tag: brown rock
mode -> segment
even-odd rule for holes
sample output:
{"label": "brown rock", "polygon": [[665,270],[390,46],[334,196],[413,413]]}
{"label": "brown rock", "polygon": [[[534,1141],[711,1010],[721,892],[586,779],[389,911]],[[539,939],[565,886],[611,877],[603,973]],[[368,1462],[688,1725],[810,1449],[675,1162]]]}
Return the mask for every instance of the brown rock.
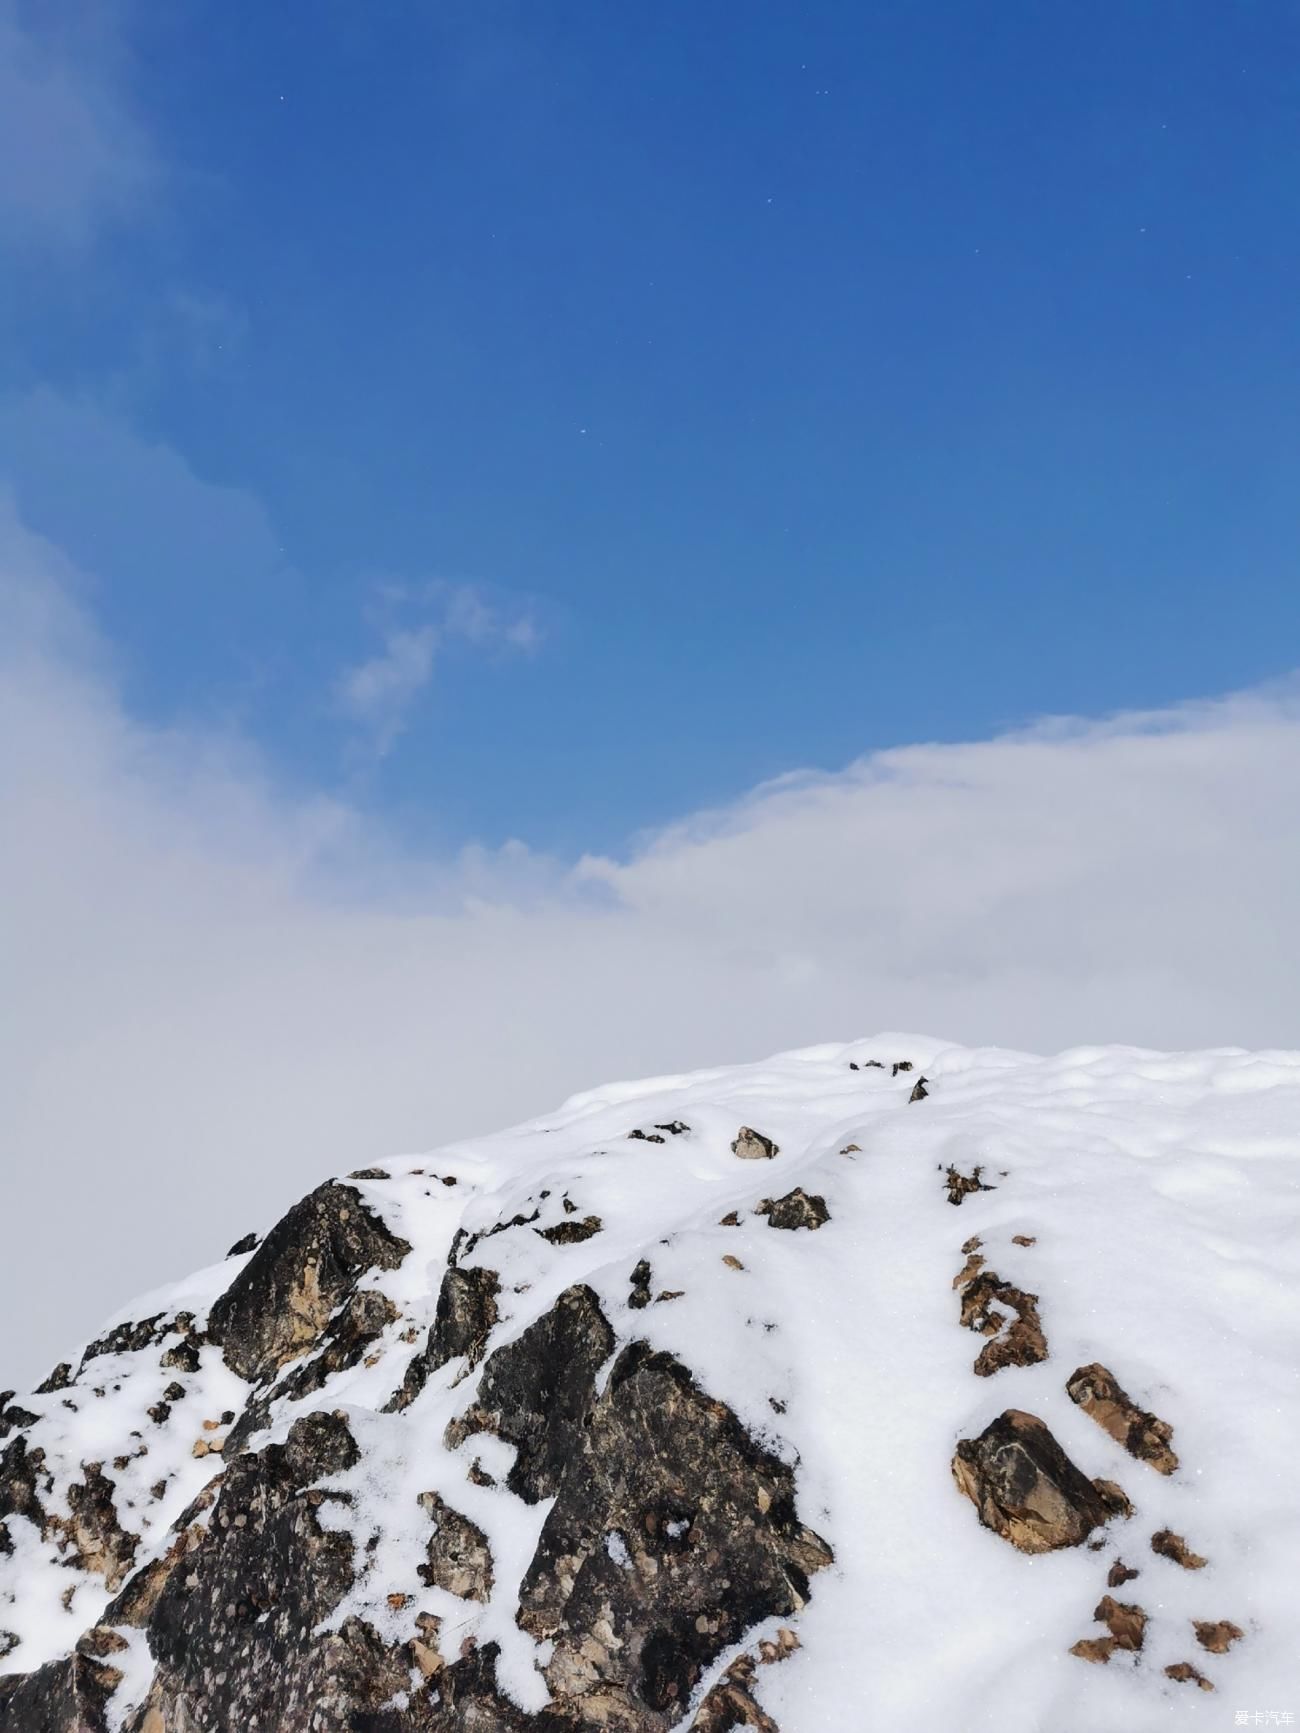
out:
{"label": "brown rock", "polygon": [[[967,1328],[990,1338],[976,1358],[973,1368],[977,1376],[987,1377],[1009,1365],[1025,1366],[1040,1362],[1048,1358],[1048,1350],[1037,1307],[1037,1296],[1024,1292],[988,1269],[972,1276],[963,1289],[961,1297],[961,1323]],[[1007,1311],[1016,1314],[1011,1319],[1006,1316]]]}
{"label": "brown rock", "polygon": [[1070,1649],[1068,1653],[1094,1664],[1107,1664],[1117,1645],[1113,1637],[1103,1637],[1077,1641]]}
{"label": "brown rock", "polygon": [[1018,1246],[1025,1247],[1034,1246],[1036,1243],[1036,1236],[1016,1235],[1012,1237],[1012,1243]]}
{"label": "brown rock", "polygon": [[1094,1610],[1093,1618],[1106,1625],[1117,1646],[1127,1651],[1136,1652],[1142,1648],[1148,1616],[1139,1606],[1117,1602],[1107,1594]]}
{"label": "brown rock", "polygon": [[1219,1654],[1226,1653],[1233,1643],[1242,1639],[1244,1635],[1243,1631],[1232,1622],[1225,1620],[1218,1621],[1193,1621],[1196,1638],[1199,1644],[1208,1651]]}
{"label": "brown rock", "polygon": [[1140,1573],[1135,1569],[1127,1567],[1117,1559],[1111,1566],[1107,1578],[1107,1586],[1112,1587],[1121,1587],[1127,1582],[1136,1578]]}
{"label": "brown rock", "polygon": [[927,1081],[926,1077],[920,1077],[909,1095],[909,1103],[916,1103],[928,1098],[929,1092],[926,1086]]}
{"label": "brown rock", "polygon": [[1166,1667],[1164,1671],[1166,1676],[1177,1682],[1194,1682],[1202,1691],[1213,1691],[1216,1687],[1189,1662],[1181,1662]]}
{"label": "brown rock", "polygon": [[959,1206],[967,1195],[982,1191],[997,1189],[983,1182],[981,1178],[983,1170],[982,1166],[977,1165],[970,1175],[961,1175],[955,1167],[950,1165],[946,1171],[946,1184],[948,1200],[953,1206]]}
{"label": "brown rock", "polygon": [[1035,1416],[1015,1409],[1005,1411],[977,1439],[959,1441],[951,1469],[959,1489],[975,1504],[981,1523],[1024,1552],[1039,1553],[1080,1544],[1114,1514],[1106,1500],[1063,1451],[1044,1423]]}
{"label": "brown rock", "polygon": [[1171,1560],[1185,1569],[1198,1570],[1205,1567],[1209,1560],[1190,1550],[1182,1537],[1167,1529],[1162,1529],[1152,1536],[1151,1541],[1152,1552]]}
{"label": "brown rock", "polygon": [[1107,1368],[1096,1362],[1077,1368],[1066,1384],[1067,1395],[1132,1455],[1166,1476],[1178,1467],[1178,1459],[1171,1447],[1172,1427],[1133,1403]]}

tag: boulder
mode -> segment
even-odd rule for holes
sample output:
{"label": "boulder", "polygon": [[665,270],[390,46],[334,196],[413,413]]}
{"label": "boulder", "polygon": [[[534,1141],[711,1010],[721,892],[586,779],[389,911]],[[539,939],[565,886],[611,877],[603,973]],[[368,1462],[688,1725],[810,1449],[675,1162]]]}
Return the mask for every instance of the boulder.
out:
{"label": "boulder", "polygon": [[959,1441],[951,1468],[958,1487],[974,1503],[981,1523],[1025,1553],[1041,1553],[1080,1544],[1115,1513],[1114,1491],[1087,1478],[1068,1457],[1042,1420],[1031,1414],[1011,1408],[998,1417],[976,1439]]}

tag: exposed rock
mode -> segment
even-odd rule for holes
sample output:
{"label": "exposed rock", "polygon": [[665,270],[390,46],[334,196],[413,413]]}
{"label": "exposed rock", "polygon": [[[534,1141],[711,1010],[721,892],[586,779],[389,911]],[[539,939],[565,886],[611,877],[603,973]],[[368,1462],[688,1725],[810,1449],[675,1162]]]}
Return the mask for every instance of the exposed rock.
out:
{"label": "exposed rock", "polygon": [[250,1231],[235,1242],[229,1249],[226,1255],[229,1258],[245,1255],[255,1250],[260,1242],[260,1236],[254,1231]]}
{"label": "exposed rock", "polygon": [[1012,1236],[1012,1243],[1018,1246],[1025,1247],[1030,1247],[1037,1243],[1035,1236],[1018,1235]]}
{"label": "exposed rock", "polygon": [[628,1303],[632,1309],[643,1309],[650,1303],[651,1297],[650,1287],[652,1272],[649,1260],[640,1259],[631,1273],[631,1292]]}
{"label": "exposed rock", "polygon": [[690,1733],[728,1733],[737,1728],[755,1729],[755,1733],[779,1733],[778,1724],[763,1710],[749,1690],[756,1670],[754,1661],[748,1656],[742,1656],[728,1668],[721,1681],[706,1694],[691,1724]]}
{"label": "exposed rock", "polygon": [[997,1189],[981,1181],[983,1166],[977,1165],[969,1176],[960,1174],[956,1168],[950,1165],[946,1171],[946,1184],[948,1200],[953,1206],[959,1206],[967,1196],[977,1192]]}
{"label": "exposed rock", "polygon": [[331,1715],[332,1706],[357,1698],[359,1671],[374,1676],[374,1690],[386,1684],[374,1707],[407,1682],[399,1667],[385,1668],[363,1626],[316,1636],[313,1629],[331,1615],[354,1578],[350,1535],[320,1528],[316,1513],[326,1502],[346,1502],[344,1495],[314,1489],[314,1483],[353,1464],[359,1454],[343,1419],[318,1411],[295,1422],[285,1443],[236,1458],[227,1468],[207,1530],[162,1585],[148,1620],[149,1645],[159,1667],[155,1688],[164,1727],[188,1727],[195,1716],[201,1728],[261,1728],[286,1733],[348,1726],[348,1721]]}
{"label": "exposed rock", "polygon": [[249,1401],[222,1447],[232,1454],[239,1453],[268,1422],[273,1403],[283,1398],[301,1401],[323,1388],[332,1376],[357,1364],[399,1314],[396,1306],[385,1295],[370,1288],[356,1290],[329,1321],[312,1357],[290,1365],[286,1373],[261,1396]]}
{"label": "exposed rock", "polygon": [[160,1365],[165,1369],[170,1369],[192,1374],[199,1371],[201,1363],[199,1346],[191,1336],[183,1339],[165,1351],[160,1359]]}
{"label": "exposed rock", "polygon": [[0,1550],[4,1550],[4,1519],[11,1516],[24,1516],[43,1532],[46,1527],[46,1515],[41,1496],[42,1491],[48,1493],[51,1482],[44,1465],[44,1452],[40,1447],[30,1448],[24,1435],[19,1433],[0,1454]]}
{"label": "exposed rock", "polygon": [[663,1144],[666,1140],[664,1136],[658,1132],[649,1132],[639,1129],[634,1129],[626,1135],[631,1140],[640,1140],[659,1144]]}
{"label": "exposed rock", "polygon": [[1122,1586],[1129,1581],[1139,1577],[1140,1571],[1126,1566],[1120,1560],[1116,1560],[1110,1567],[1107,1577],[1107,1586],[1113,1588]]}
{"label": "exposed rock", "polygon": [[981,1254],[971,1250],[963,1267],[953,1279],[952,1286],[954,1290],[962,1289],[984,1267],[986,1260]]}
{"label": "exposed rock", "polygon": [[97,1658],[76,1652],[64,1659],[54,1661],[29,1674],[0,1676],[0,1724],[7,1733],[106,1733],[105,1707],[122,1675],[119,1669]]}
{"label": "exposed rock", "polygon": [[71,1483],[66,1490],[71,1516],[52,1520],[49,1526],[58,1532],[60,1545],[69,1550],[69,1562],[103,1577],[109,1591],[116,1590],[126,1578],[139,1543],[139,1536],[124,1530],[120,1523],[114,1500],[115,1483],[105,1477],[99,1464],[90,1462],[83,1467],[84,1481]]}
{"label": "exposed rock", "polygon": [[1172,1474],[1178,1465],[1178,1459],[1171,1447],[1172,1427],[1133,1403],[1107,1368],[1095,1362],[1079,1368],[1072,1374],[1066,1385],[1067,1395],[1133,1456],[1149,1464],[1161,1474]]}
{"label": "exposed rock", "polygon": [[959,1441],[951,1468],[958,1487],[975,1504],[981,1523],[1024,1552],[1039,1553],[1080,1544],[1115,1513],[1111,1502],[1069,1459],[1044,1423],[1035,1416],[1012,1408],[993,1421],[977,1439]]}
{"label": "exposed rock", "polygon": [[961,1292],[961,1322],[966,1328],[989,1337],[973,1364],[976,1376],[987,1377],[1009,1365],[1026,1366],[1040,1362],[1048,1358],[1048,1350],[1037,1307],[1037,1296],[1027,1293],[1002,1279],[993,1271],[983,1270],[972,1275]]}
{"label": "exposed rock", "polygon": [[924,1076],[918,1079],[909,1096],[909,1103],[916,1103],[928,1098],[929,1092],[926,1086],[927,1080]]}
{"label": "exposed rock", "polygon": [[347,1177],[351,1179],[365,1181],[386,1181],[392,1178],[388,1170],[375,1166],[371,1166],[352,1171]]}
{"label": "exposed rock", "polygon": [[1140,1606],[1117,1602],[1107,1594],[1094,1610],[1093,1618],[1107,1626],[1109,1635],[1102,1638],[1085,1639],[1072,1646],[1070,1653],[1092,1663],[1106,1663],[1115,1651],[1138,1653],[1142,1648],[1149,1617]]}
{"label": "exposed rock", "polygon": [[516,1446],[516,1457],[507,1477],[508,1487],[531,1504],[556,1492],[567,1463],[581,1445],[584,1427],[594,1400],[596,1374],[614,1349],[614,1337],[592,1289],[581,1284],[562,1292],[552,1309],[486,1360],[475,1405],[447,1428],[446,1443],[453,1449],[478,1430],[493,1432]]}
{"label": "exposed rock", "polygon": [[453,1263],[444,1271],[434,1319],[423,1349],[409,1363],[401,1385],[386,1405],[387,1412],[404,1409],[421,1393],[431,1373],[458,1356],[466,1357],[470,1368],[478,1363],[486,1347],[486,1341],[499,1316],[497,1298],[501,1287],[497,1271],[483,1267],[461,1267]]}
{"label": "exposed rock", "polygon": [[395,1236],[363,1204],[355,1188],[328,1181],[299,1202],[276,1225],[210,1311],[208,1336],[222,1347],[227,1366],[249,1380],[262,1380],[318,1343],[333,1312],[369,1269],[396,1269],[411,1248]]}
{"label": "exposed rock", "polygon": [[901,1073],[909,1072],[913,1070],[913,1063],[908,1060],[893,1062],[891,1075],[895,1077]]}
{"label": "exposed rock", "polygon": [[742,1159],[771,1159],[779,1154],[779,1146],[765,1135],[749,1127],[742,1126],[731,1146],[733,1154]]}
{"label": "exposed rock", "polygon": [[1219,1654],[1226,1653],[1233,1643],[1242,1639],[1244,1634],[1240,1628],[1227,1619],[1217,1621],[1193,1621],[1196,1638],[1201,1647],[1210,1652]]}
{"label": "exposed rock", "polygon": [[431,1519],[433,1531],[428,1543],[426,1563],[419,1567],[419,1576],[426,1585],[440,1588],[461,1598],[484,1602],[490,1598],[493,1582],[493,1563],[487,1538],[473,1522],[452,1508],[434,1491],[420,1494],[419,1503]]}
{"label": "exposed rock", "polygon": [[830,1217],[825,1198],[817,1194],[808,1194],[799,1186],[777,1200],[765,1199],[757,1206],[755,1213],[767,1216],[769,1227],[790,1230],[803,1229],[816,1230],[829,1221]]}
{"label": "exposed rock", "polygon": [[1151,1537],[1151,1547],[1153,1552],[1170,1560],[1187,1570],[1198,1570],[1205,1567],[1209,1560],[1190,1550],[1182,1537],[1167,1529],[1162,1529]]}
{"label": "exposed rock", "polygon": [[1166,1676],[1177,1682],[1194,1682],[1202,1691],[1213,1691],[1216,1687],[1189,1662],[1181,1662],[1167,1666],[1164,1670]]}
{"label": "exposed rock", "polygon": [[68,1388],[72,1381],[72,1368],[70,1362],[60,1362],[40,1385],[36,1387],[35,1394],[50,1394]]}
{"label": "exposed rock", "polygon": [[165,1314],[160,1313],[136,1322],[125,1322],[91,1343],[83,1352],[77,1376],[92,1359],[106,1355],[141,1351],[159,1341],[169,1332],[170,1325],[165,1319]]}
{"label": "exposed rock", "polygon": [[5,1439],[13,1430],[23,1430],[37,1423],[40,1416],[11,1401],[15,1392],[7,1391],[0,1400],[0,1440]]}
{"label": "exposed rock", "polygon": [[580,1243],[592,1237],[602,1229],[601,1217],[594,1215],[588,1215],[580,1221],[568,1220],[547,1228],[535,1228],[534,1231],[548,1243],[558,1245]]}
{"label": "exposed rock", "polygon": [[829,1547],[796,1517],[792,1471],[754,1442],[727,1407],[704,1394],[679,1360],[636,1342],[622,1352],[569,1460],[520,1592],[519,1623],[535,1637],[556,1645],[545,1672],[553,1693],[575,1701],[580,1722],[656,1732],[678,1720],[704,1668],[762,1618],[796,1612],[807,1600],[809,1575],[832,1561]]}

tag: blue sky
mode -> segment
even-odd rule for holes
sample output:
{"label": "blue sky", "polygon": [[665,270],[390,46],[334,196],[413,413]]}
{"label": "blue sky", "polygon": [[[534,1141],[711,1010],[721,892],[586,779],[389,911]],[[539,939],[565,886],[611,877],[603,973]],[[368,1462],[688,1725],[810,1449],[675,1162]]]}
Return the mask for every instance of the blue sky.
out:
{"label": "blue sky", "polygon": [[436,845],[510,838],[569,857],[744,792],[764,778],[910,741],[977,738],[1045,713],[1099,714],[1247,687],[1286,673],[1298,658],[1300,112],[1295,93],[1300,16],[1290,4],[854,4],[487,4],[48,8],[4,2],[7,92],[0,474],[24,523],[65,551],[118,662],[126,706],[146,723],[216,721],[247,736],[292,788],[334,790]]}

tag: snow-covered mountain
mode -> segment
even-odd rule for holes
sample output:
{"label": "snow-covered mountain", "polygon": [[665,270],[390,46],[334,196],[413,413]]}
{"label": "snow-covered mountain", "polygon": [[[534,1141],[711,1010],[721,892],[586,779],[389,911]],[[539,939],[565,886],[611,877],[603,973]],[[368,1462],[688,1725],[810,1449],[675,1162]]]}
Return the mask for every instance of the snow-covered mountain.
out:
{"label": "snow-covered mountain", "polygon": [[332,1180],[193,1280],[150,1294],[33,1392],[0,1397],[0,1726],[7,1730],[558,1733],[578,1729],[867,1733],[876,1728],[1102,1733],[1300,1716],[1300,1490],[1300,1055],[1080,1049],[1050,1059],[891,1035],[740,1067],[602,1088],[518,1129]]}

